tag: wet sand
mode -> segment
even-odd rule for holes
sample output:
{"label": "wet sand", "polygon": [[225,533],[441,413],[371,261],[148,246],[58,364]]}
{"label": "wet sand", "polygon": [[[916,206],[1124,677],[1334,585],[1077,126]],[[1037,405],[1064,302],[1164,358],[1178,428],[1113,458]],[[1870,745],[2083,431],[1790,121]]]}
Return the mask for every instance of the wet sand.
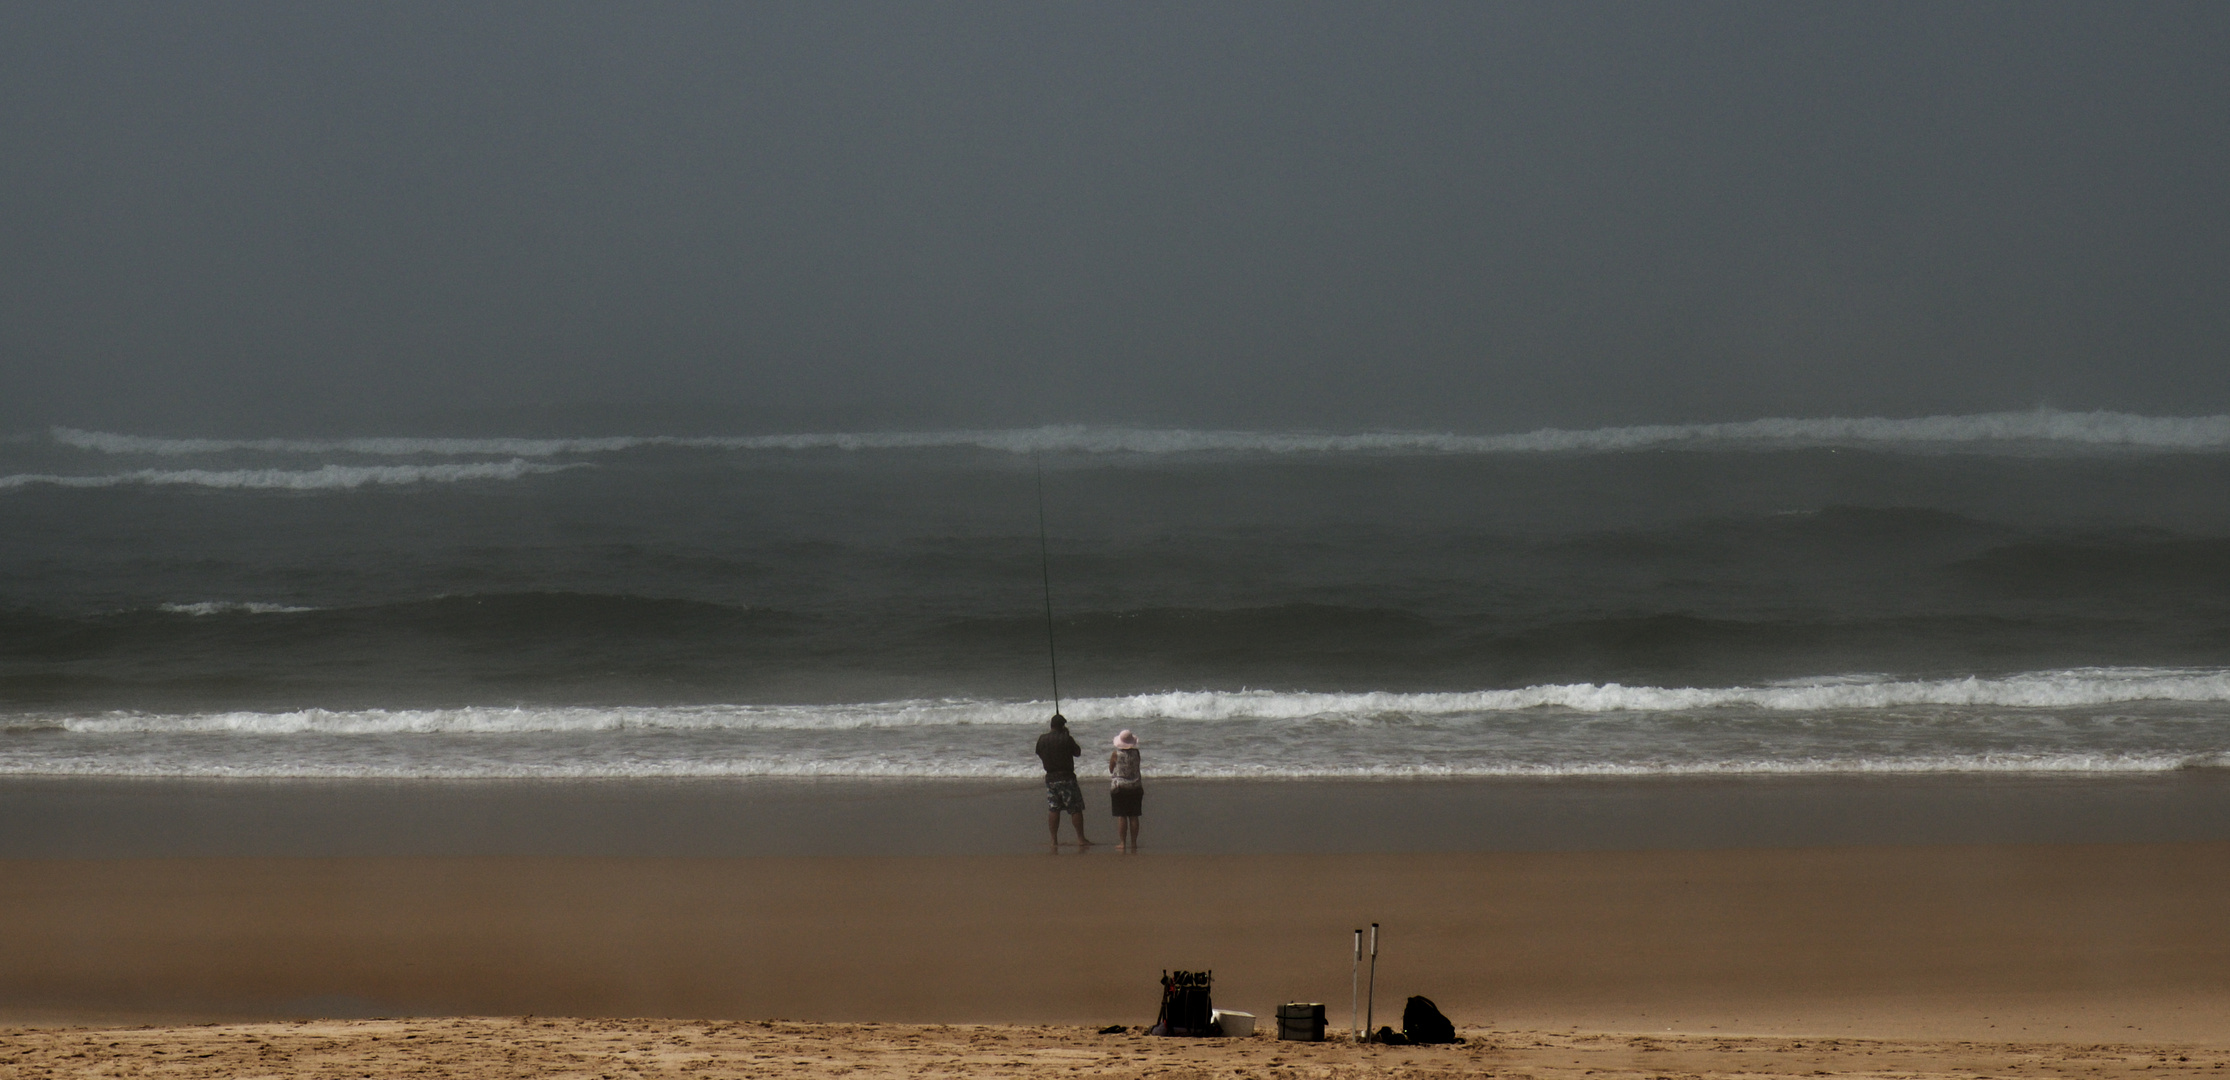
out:
{"label": "wet sand", "polygon": [[[0,781],[0,859],[210,856],[628,856],[971,855],[1031,853],[1044,844],[1042,786],[1034,780],[534,780],[458,781],[9,778]],[[1914,844],[2103,843],[2230,840],[2230,769],[2133,776],[1966,776],[1623,778],[1422,781],[1215,781],[1150,779],[1144,838],[1150,852],[1164,854],[1349,853],[1686,849]],[[1089,827],[1112,837],[1103,788],[1088,789]]]}
{"label": "wet sand", "polygon": [[2230,842],[1618,851],[1239,855],[643,858],[513,856],[8,860],[0,865],[0,1022],[172,1022],[312,1016],[646,1016],[833,1021],[1143,1024],[1152,1020],[1163,968],[1215,969],[1217,1004],[1267,1015],[1283,1000],[1326,1001],[1338,1027],[1347,1016],[1350,929],[1378,920],[1386,928],[1376,985],[1381,1023],[1412,993],[1433,997],[1459,1024],[1513,1028],[1802,1034],[1817,1037],[2079,1042],[2208,1041],[2230,1028]]}

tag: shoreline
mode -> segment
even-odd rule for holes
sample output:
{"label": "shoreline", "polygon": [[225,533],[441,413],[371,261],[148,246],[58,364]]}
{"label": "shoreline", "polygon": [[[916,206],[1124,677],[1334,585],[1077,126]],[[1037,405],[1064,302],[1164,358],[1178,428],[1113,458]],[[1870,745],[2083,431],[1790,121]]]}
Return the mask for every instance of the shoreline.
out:
{"label": "shoreline", "polygon": [[[0,859],[218,857],[599,856],[747,857],[1027,855],[1045,848],[1042,788],[1036,780],[754,779],[445,780],[336,780],[0,777]],[[1542,778],[1475,780],[1149,780],[1143,840],[1148,855],[1667,850],[1974,844],[2203,842],[2230,840],[2230,769],[2133,776],[2002,775]],[[1098,840],[1114,837],[1103,786],[1087,785],[1087,827]]]}

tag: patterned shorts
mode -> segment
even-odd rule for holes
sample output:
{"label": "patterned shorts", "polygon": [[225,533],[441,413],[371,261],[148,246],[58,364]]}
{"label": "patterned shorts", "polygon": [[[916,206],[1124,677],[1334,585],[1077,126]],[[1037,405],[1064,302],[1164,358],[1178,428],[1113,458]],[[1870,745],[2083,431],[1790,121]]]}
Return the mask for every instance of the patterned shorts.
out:
{"label": "patterned shorts", "polygon": [[1054,778],[1049,776],[1046,780],[1046,802],[1049,812],[1083,813],[1085,809],[1084,802],[1078,780],[1073,777]]}

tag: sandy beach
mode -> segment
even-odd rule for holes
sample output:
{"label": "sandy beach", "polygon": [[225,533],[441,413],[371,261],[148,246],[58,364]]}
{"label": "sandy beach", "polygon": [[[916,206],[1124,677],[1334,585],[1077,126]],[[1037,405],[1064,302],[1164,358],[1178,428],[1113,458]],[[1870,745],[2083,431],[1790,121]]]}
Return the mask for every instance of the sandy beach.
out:
{"label": "sandy beach", "polygon": [[[1807,781],[1609,784],[1165,785],[1147,854],[1043,852],[1042,823],[1007,785],[320,784],[20,781],[0,788],[0,1076],[296,1075],[900,1077],[956,1075],[1651,1078],[1681,1076],[2116,1077],[2230,1065],[2230,859],[2221,782],[2197,774],[2142,782]],[[1466,1033],[1463,1046],[1386,1048],[1275,1042],[1266,1022],[1283,1000],[1324,1001],[1336,1036],[1347,1024],[1351,929],[1382,923],[1376,1019],[1394,1026],[1408,994],[1433,997]],[[1260,1014],[1265,1037],[1242,1040],[1147,1039],[1163,969],[1214,969],[1217,1005]]]}
{"label": "sandy beach", "polygon": [[128,1023],[387,1016],[648,1016],[838,1022],[1140,1024],[1152,1021],[1162,969],[1214,969],[1218,1005],[1267,1015],[1283,1000],[1325,1001],[1337,1027],[1347,1019],[1350,929],[1376,920],[1385,926],[1376,992],[1383,1023],[1410,993],[1433,997],[1460,1025],[1531,1029],[1805,1034],[1834,1037],[2081,1041],[2207,1041],[2230,1019],[2230,843],[1363,855],[705,858],[238,858],[11,860],[0,866],[0,1017],[15,1023]]}
{"label": "sandy beach", "polygon": [[1677,1034],[1639,1035],[1469,1029],[1458,1046],[1388,1047],[1280,1042],[1271,1039],[1173,1040],[1055,1026],[810,1025],[780,1022],[708,1023],[524,1018],[366,1021],[122,1030],[15,1030],[0,1033],[0,1071],[13,1075],[122,1075],[187,1079],[254,1075],[423,1075],[457,1077],[774,1077],[802,1080],[1041,1075],[1127,1080],[1145,1077],[1324,1078],[1498,1076],[1561,1080],[1721,1076],[1794,1077],[1855,1074],[1924,1080],[2000,1076],[2112,1078],[2210,1075],[2230,1062],[2223,1046],[2116,1042],[2075,1045],[2026,1042],[1788,1038]]}

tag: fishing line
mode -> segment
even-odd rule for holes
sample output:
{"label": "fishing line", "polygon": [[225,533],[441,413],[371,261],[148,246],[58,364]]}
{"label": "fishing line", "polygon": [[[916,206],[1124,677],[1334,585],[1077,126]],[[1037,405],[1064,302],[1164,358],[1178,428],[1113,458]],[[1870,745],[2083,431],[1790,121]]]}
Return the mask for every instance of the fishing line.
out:
{"label": "fishing line", "polygon": [[1060,694],[1058,680],[1058,667],[1053,608],[1051,599],[1049,562],[1042,463],[1039,452],[1033,451],[1033,464],[1035,473],[1041,561],[1041,578],[1043,590],[1048,647],[1049,669],[1051,677],[1054,711],[1057,716],[1060,712]]}

